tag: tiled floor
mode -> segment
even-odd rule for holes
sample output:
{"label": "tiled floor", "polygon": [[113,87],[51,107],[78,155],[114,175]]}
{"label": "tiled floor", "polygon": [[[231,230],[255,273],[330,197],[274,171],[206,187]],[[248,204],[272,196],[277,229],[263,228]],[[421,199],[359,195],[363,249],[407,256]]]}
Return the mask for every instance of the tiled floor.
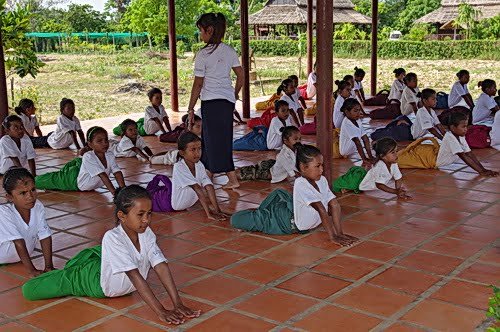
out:
{"label": "tiled floor", "polygon": [[[384,193],[349,194],[339,198],[342,207],[345,229],[362,239],[355,247],[341,248],[328,242],[322,228],[305,235],[277,236],[240,232],[231,228],[228,222],[208,222],[198,205],[186,212],[155,215],[152,227],[158,237],[158,242],[168,259],[185,304],[203,310],[203,315],[175,329],[199,331],[395,331],[472,331],[484,321],[488,298],[493,292],[488,286],[500,281],[500,228],[498,220],[500,205],[500,179],[479,177],[462,163],[443,171],[427,170],[404,170],[405,182],[414,197],[412,201],[404,202]],[[159,322],[137,293],[117,299],[65,298],[30,303],[22,298],[20,288],[27,275],[19,263],[0,268],[0,331],[154,331],[174,328]],[[56,267],[62,267],[67,260],[83,248],[97,244],[106,230],[114,226],[110,194],[102,190],[95,192],[41,192],[39,198],[47,208],[48,221],[55,233],[53,240]],[[228,212],[255,207],[273,190],[279,187],[291,189],[290,184],[271,185],[265,182],[245,182],[238,190],[226,191],[219,188],[224,179],[219,177],[215,180],[221,206]],[[145,184],[158,172],[171,175],[171,167],[151,166],[131,158],[119,160],[127,182]],[[40,150],[37,162],[39,174],[55,170],[75,156],[71,151]],[[488,167],[500,170],[500,153],[490,149],[474,151]],[[236,165],[245,165],[266,157],[272,157],[274,153],[235,152]],[[170,306],[167,294],[152,271],[149,281],[164,304]],[[347,160],[333,160],[336,175],[345,172],[354,162]],[[154,152],[173,147],[148,138]],[[109,129],[116,123],[116,119],[98,120]],[[44,260],[38,251],[33,261],[40,267]],[[236,136],[243,135],[246,127],[235,127]],[[365,123],[369,129],[381,122]],[[313,142],[315,137],[305,137],[305,141]],[[97,121],[85,123],[87,128]],[[173,123],[180,117],[172,115]]]}

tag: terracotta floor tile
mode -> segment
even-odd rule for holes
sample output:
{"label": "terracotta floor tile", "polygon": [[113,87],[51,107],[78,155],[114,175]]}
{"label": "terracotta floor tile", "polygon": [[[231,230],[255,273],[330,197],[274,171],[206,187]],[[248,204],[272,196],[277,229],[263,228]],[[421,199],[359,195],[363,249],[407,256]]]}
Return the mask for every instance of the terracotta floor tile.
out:
{"label": "terracotta floor tile", "polygon": [[[63,331],[72,330],[88,324],[109,314],[111,312],[75,299],[70,299],[64,302],[63,302],[22,318],[23,321],[44,330],[56,330]],[[64,319],[54,319],[54,317],[64,317]]]}
{"label": "terracotta floor tile", "polygon": [[472,241],[475,241],[484,243],[488,243],[494,241],[500,237],[500,227],[494,230],[462,225],[452,230],[446,234],[446,236],[456,238]]}
{"label": "terracotta floor tile", "polygon": [[385,203],[381,206],[377,207],[377,210],[390,214],[392,213],[402,215],[414,214],[422,210],[425,206],[408,202],[401,200],[390,201]]}
{"label": "terracotta floor tile", "polygon": [[179,238],[196,242],[198,243],[207,245],[214,244],[239,236],[241,234],[235,230],[228,230],[215,227],[207,226],[202,228],[191,231],[180,235]]}
{"label": "terracotta floor tile", "polygon": [[366,241],[361,243],[346,251],[345,253],[352,255],[364,257],[382,261],[387,261],[397,256],[407,250],[406,248],[399,246],[371,241]]}
{"label": "terracotta floor tile", "polygon": [[438,208],[434,207],[430,209],[420,213],[415,214],[415,218],[416,217],[438,221],[451,222],[458,222],[469,216],[471,214],[464,212],[454,211],[446,209]]}
{"label": "terracotta floor tile", "polygon": [[[0,294],[0,313],[13,317],[40,307],[49,304],[55,300],[48,300],[30,301],[26,300],[22,294],[21,288],[17,288]],[[4,279],[2,274],[1,279]]]}
{"label": "terracotta floor tile", "polygon": [[347,293],[335,299],[334,302],[351,307],[388,317],[403,308],[414,300],[413,296],[402,294],[365,284],[351,290]]}
{"label": "terracotta floor tile", "polygon": [[222,243],[218,245],[219,247],[238,252],[245,254],[252,255],[265,251],[277,245],[281,244],[281,242],[267,238],[245,234],[235,239]]}
{"label": "terracotta floor tile", "polygon": [[394,224],[406,218],[402,215],[393,213],[388,213],[388,211],[376,210],[370,210],[368,211],[362,212],[355,215],[350,216],[348,220],[352,220],[361,222],[370,223],[381,225],[387,225]]}
{"label": "terracotta floor tile", "polygon": [[157,240],[157,244],[167,258],[168,259],[183,257],[191,254],[204,248],[202,245],[188,241],[186,241],[176,238],[163,238]]}
{"label": "terracotta floor tile", "polygon": [[443,254],[455,256],[463,258],[467,258],[473,255],[481,249],[485,245],[484,243],[472,242],[454,239],[446,236],[442,236],[424,245],[419,249],[431,251]]}
{"label": "terracotta floor tile", "polygon": [[213,270],[217,270],[226,266],[237,262],[242,259],[246,257],[246,256],[235,253],[212,248],[206,250],[183,259],[182,261],[189,264],[199,266],[208,269]]}
{"label": "terracotta floor tile", "polygon": [[175,282],[178,287],[183,284],[189,282],[206,274],[207,272],[197,268],[188,266],[183,264],[173,263],[168,263],[169,266],[174,278]]}
{"label": "terracotta floor tile", "polygon": [[86,216],[94,219],[95,220],[101,220],[110,218],[114,217],[114,206],[110,204],[108,205],[101,205],[97,207],[86,210],[79,212],[80,215]]}
{"label": "terracotta floor tile", "polygon": [[410,218],[405,221],[397,225],[396,228],[400,229],[406,232],[418,232],[422,233],[435,234],[440,232],[445,229],[453,226],[454,224],[446,222],[432,220],[420,218]]}
{"label": "terracotta floor tile", "polygon": [[432,272],[439,274],[447,274],[454,270],[455,268],[463,262],[463,260],[458,258],[449,257],[438,254],[431,253],[420,251],[416,251],[408,256],[397,262],[397,264],[402,266],[414,268]]}
{"label": "terracotta floor tile", "polygon": [[351,194],[350,195],[339,197],[338,202],[343,206],[347,205],[350,206],[367,209],[374,208],[380,205],[381,204],[381,200],[367,196],[363,195]]}
{"label": "terracotta floor tile", "polygon": [[486,310],[488,307],[488,301],[489,297],[493,296],[493,289],[490,287],[457,280],[451,280],[450,282],[442,287],[436,292],[432,294],[431,298],[465,306],[481,310]]}
{"label": "terracotta floor tile", "polygon": [[267,322],[229,311],[225,311],[206,320],[190,329],[190,331],[196,331],[200,332],[204,331],[209,332],[218,331],[222,332],[239,331],[258,332],[271,330],[275,325]]}
{"label": "terracotta floor tile", "polygon": [[88,331],[92,331],[96,332],[100,331],[104,332],[111,331],[119,331],[123,332],[130,331],[130,332],[135,331],[147,332],[158,331],[162,331],[162,329],[157,328],[153,326],[148,325],[127,317],[123,316],[119,316],[114,318],[87,330]]}
{"label": "terracotta floor tile", "polygon": [[49,219],[59,217],[65,215],[67,215],[69,218],[68,212],[62,211],[49,207],[45,207],[46,217],[46,219]]}
{"label": "terracotta floor tile", "polygon": [[479,260],[484,262],[495,263],[500,264],[500,246],[496,247],[494,247],[487,251],[482,255],[480,256]]}
{"label": "terracotta floor tile", "polygon": [[101,242],[104,235],[107,231],[112,229],[116,227],[116,223],[108,221],[101,220],[96,222],[77,227],[70,230],[68,232],[100,242]]}
{"label": "terracotta floor tile", "polygon": [[419,295],[441,279],[441,278],[428,274],[396,267],[392,267],[369,280],[368,282],[372,284],[392,289],[396,291],[408,293],[414,295]]}
{"label": "terracotta floor tile", "polygon": [[379,319],[368,316],[348,310],[332,306],[326,306],[311,314],[294,324],[294,326],[310,331],[332,332],[333,328],[333,323],[336,331],[365,332],[370,330],[381,322]]}
{"label": "terracotta floor tile", "polygon": [[356,280],[360,278],[381,266],[381,264],[376,263],[365,260],[361,258],[357,258],[345,256],[336,256],[314,267],[313,270],[318,271],[342,278]]}
{"label": "terracotta floor tile", "polygon": [[151,228],[157,236],[171,236],[176,235],[190,231],[196,228],[200,228],[202,226],[198,223],[172,218],[168,218],[170,219],[165,219],[157,221],[153,221],[151,224]]}
{"label": "terracotta floor tile", "polygon": [[232,278],[221,276],[213,276],[206,279],[204,279],[182,289],[183,292],[197,297],[202,298],[218,303],[225,303],[256,289],[258,287],[248,283]]}
{"label": "terracotta floor tile", "polygon": [[225,271],[226,273],[250,280],[260,283],[266,284],[287,274],[292,272],[295,268],[288,265],[284,265],[278,264],[265,260],[256,258],[242,263],[232,268]]}
{"label": "terracotta floor tile", "polygon": [[[129,307],[138,303],[142,302],[142,299],[138,292],[134,292],[125,296],[110,298],[92,298],[91,300],[113,308],[120,310]],[[153,287],[154,293],[157,288]]]}
{"label": "terracotta floor tile", "polygon": [[428,234],[418,233],[413,232],[413,233],[408,232],[404,230],[396,229],[389,229],[371,238],[370,240],[379,241],[402,246],[407,247],[412,247],[427,239],[429,236]]}
{"label": "terracotta floor tile", "polygon": [[283,322],[315,305],[316,301],[279,291],[273,289],[269,289],[235,306],[235,308],[241,310],[252,313],[256,315],[274,320]]}
{"label": "terracotta floor tile", "polygon": [[329,238],[327,232],[320,230],[322,231],[317,231],[307,234],[294,243],[304,246],[308,246],[322,249],[330,251],[334,251],[342,247],[341,246],[332,242]]}
{"label": "terracotta floor tile", "polygon": [[6,273],[2,272],[0,272],[0,292],[14,288],[20,286],[24,283],[24,280],[12,276]]}
{"label": "terracotta floor tile", "polygon": [[78,200],[74,200],[58,203],[57,205],[53,205],[52,207],[57,209],[63,211],[71,213],[76,213],[85,210],[89,209],[96,208],[96,206],[103,205],[103,203],[97,203],[94,201],[90,200],[76,199]]}
{"label": "terracotta floor tile", "polygon": [[[64,233],[58,233],[52,235],[52,240],[53,252],[55,252],[69,248],[79,244],[90,242],[90,240],[85,238],[70,234]],[[40,244],[38,243],[36,247],[40,249]]]}
{"label": "terracotta floor tile", "polygon": [[467,190],[467,191],[463,193],[458,196],[459,199],[477,201],[490,203],[496,201],[500,198],[500,194],[496,193],[486,192],[474,190]]}
{"label": "terracotta floor tile", "polygon": [[273,250],[267,254],[262,257],[264,258],[276,262],[298,266],[303,266],[308,265],[327,255],[329,252],[325,250],[299,245],[294,243],[292,244],[288,244],[279,248]]}
{"label": "terracotta floor tile", "polygon": [[384,332],[421,332],[425,331],[425,330],[406,324],[400,323],[396,323],[385,329],[384,328]]}
{"label": "terracotta floor tile", "polygon": [[477,310],[459,307],[454,305],[433,300],[424,300],[413,309],[403,316],[400,320],[411,322],[437,330],[444,331],[468,332],[471,331],[485,319],[484,312]]}
{"label": "terracotta floor tile", "polygon": [[14,322],[11,322],[0,326],[0,331],[11,332],[11,331],[22,332],[26,332],[37,331],[29,326]]}
{"label": "terracotta floor tile", "polygon": [[373,233],[381,228],[381,226],[379,225],[365,223],[359,222],[349,221],[343,223],[343,228],[344,232],[353,236],[358,237],[364,237],[369,235]]}
{"label": "terracotta floor tile", "polygon": [[439,206],[442,208],[458,211],[460,211],[472,213],[482,209],[486,207],[490,203],[480,202],[467,200],[451,199],[450,199],[439,202]]}
{"label": "terracotta floor tile", "polygon": [[94,219],[76,214],[72,214],[49,219],[47,222],[51,228],[65,230],[83,225],[94,222]]}
{"label": "terracotta floor tile", "polygon": [[465,225],[470,226],[484,228],[495,230],[497,230],[499,226],[498,225],[498,215],[496,216],[491,216],[480,214],[470,218],[466,223],[465,221]]}
{"label": "terracotta floor tile", "polygon": [[328,297],[342,289],[350,285],[350,283],[342,280],[310,272],[304,272],[278,285],[277,287],[310,296],[323,299]]}
{"label": "terracotta floor tile", "polygon": [[[496,204],[490,207],[483,211],[482,210],[482,214],[490,215],[495,216],[499,216],[500,214],[500,204]],[[498,184],[496,185],[497,189],[497,193],[498,191]]]}
{"label": "terracotta floor tile", "polygon": [[469,280],[481,282],[487,284],[498,284],[500,280],[500,270],[497,266],[479,263],[475,263],[460,273],[458,277]]}
{"label": "terracotta floor tile", "polygon": [[[2,267],[1,269],[16,275],[27,279],[30,278],[28,272],[22,263],[18,262],[20,263],[9,264]],[[43,269],[45,266],[45,264],[43,256],[38,256],[38,258],[32,258],[32,262],[37,269]],[[53,257],[53,263],[55,268],[58,269],[63,268],[67,260],[54,256]],[[40,255],[42,253],[36,253]],[[1,280],[0,283],[1,285]]]}

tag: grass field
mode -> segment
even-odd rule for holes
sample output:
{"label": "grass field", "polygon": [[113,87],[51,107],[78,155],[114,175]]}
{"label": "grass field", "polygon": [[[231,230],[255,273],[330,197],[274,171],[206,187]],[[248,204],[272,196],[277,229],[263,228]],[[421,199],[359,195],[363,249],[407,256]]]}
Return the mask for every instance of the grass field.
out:
{"label": "grass field", "polygon": [[[170,77],[168,60],[148,57],[145,53],[136,50],[108,55],[98,54],[45,54],[41,56],[46,64],[36,79],[28,78],[20,79],[16,77],[14,86],[15,100],[25,97],[35,100],[38,108],[38,115],[43,124],[53,123],[59,113],[58,103],[64,97],[73,99],[77,107],[77,114],[81,120],[131,113],[141,112],[148,103],[145,92],[153,86],[168,90]],[[476,87],[479,80],[490,78],[500,82],[500,61],[464,60],[399,60],[379,60],[378,89],[388,88],[393,80],[392,70],[396,67],[404,67],[408,72],[413,71],[419,75],[419,88],[431,87],[439,91],[449,92],[449,88],[455,79],[455,74],[459,69],[466,68],[471,72],[471,82],[469,86],[474,97],[478,96],[480,92]],[[269,95],[276,90],[279,80],[293,74],[298,74],[299,63],[297,58],[277,57],[257,58],[257,74],[264,80],[277,79],[263,85],[264,94]],[[179,94],[181,107],[187,106],[192,82],[193,68],[193,55],[188,53],[185,59],[179,59]],[[362,67],[369,73],[369,59],[336,59],[333,67],[334,79],[341,79],[343,75],[352,73],[354,66]],[[252,85],[251,90],[252,97],[262,96],[262,86]],[[369,88],[370,74],[365,77],[365,89]],[[164,105],[169,108],[169,96],[164,94]],[[302,68],[305,69],[305,59],[302,59]]]}

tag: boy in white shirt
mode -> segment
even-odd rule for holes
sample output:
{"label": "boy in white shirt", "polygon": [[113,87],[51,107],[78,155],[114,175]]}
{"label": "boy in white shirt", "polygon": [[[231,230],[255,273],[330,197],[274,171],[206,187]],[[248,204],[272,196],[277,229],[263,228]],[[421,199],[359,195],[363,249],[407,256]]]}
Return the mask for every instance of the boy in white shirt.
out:
{"label": "boy in white shirt", "polygon": [[[79,119],[75,115],[75,103],[70,99],[63,98],[60,103],[60,108],[61,114],[57,119],[57,124],[56,129],[48,138],[48,143],[51,148],[58,149],[72,148],[79,150],[80,148],[85,146],[85,136],[82,130]],[[81,142],[81,146],[78,141],[77,134]]]}
{"label": "boy in white shirt", "polygon": [[283,143],[282,140],[282,132],[283,128],[293,125],[290,116],[290,112],[288,103],[284,100],[280,100],[275,102],[275,111],[277,116],[272,119],[269,127],[266,139],[266,145],[269,150],[273,150],[280,149]]}
{"label": "boy in white shirt", "polygon": [[448,96],[448,107],[452,108],[456,106],[463,106],[473,110],[474,104],[471,96],[468,89],[467,85],[470,79],[470,73],[466,70],[460,70],[456,75],[458,79],[453,85],[450,92]]}
{"label": "boy in white shirt", "polygon": [[417,139],[426,136],[432,135],[441,140],[446,132],[446,130],[439,120],[433,108],[436,106],[437,99],[436,98],[436,91],[432,89],[424,89],[422,92],[421,98],[423,105],[417,112],[415,119],[411,127],[411,132],[413,139]]}
{"label": "boy in white shirt", "polygon": [[406,115],[407,116],[412,115],[411,120],[417,111],[421,106],[421,102],[419,96],[420,91],[417,86],[418,82],[417,74],[413,73],[408,73],[405,77],[405,82],[406,86],[403,90],[401,98],[401,103],[400,107],[402,115]]}
{"label": "boy in white shirt", "polygon": [[494,115],[500,108],[497,104],[494,98],[496,91],[496,85],[495,80],[487,79],[478,83],[482,90],[482,92],[477,100],[472,112],[473,124],[483,124],[483,123],[491,125],[492,120]]}
{"label": "boy in white shirt", "polygon": [[163,125],[164,124],[167,130],[172,131],[168,116],[162,103],[162,94],[161,90],[157,88],[152,88],[148,93],[148,97],[152,105],[146,107],[145,111],[144,122],[144,131],[146,135],[154,135],[159,132],[162,133],[167,133]]}
{"label": "boy in white shirt", "polygon": [[5,174],[12,166],[29,168],[34,176],[36,176],[36,169],[35,160],[36,154],[31,141],[27,135],[25,135],[25,131],[21,119],[15,115],[11,115],[6,117],[3,123],[6,135],[0,139],[0,174]]}

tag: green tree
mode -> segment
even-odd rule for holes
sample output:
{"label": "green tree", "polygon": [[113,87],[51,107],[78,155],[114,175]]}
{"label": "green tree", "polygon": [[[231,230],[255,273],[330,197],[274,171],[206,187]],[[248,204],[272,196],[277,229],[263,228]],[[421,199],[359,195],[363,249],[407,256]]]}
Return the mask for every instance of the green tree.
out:
{"label": "green tree", "polygon": [[428,24],[414,24],[411,28],[408,34],[404,36],[404,39],[416,41],[424,41],[426,36],[435,32],[435,28]]}
{"label": "green tree", "polygon": [[334,33],[334,37],[335,39],[346,40],[353,40],[357,39],[359,35],[359,31],[354,24],[350,23],[343,23],[345,24],[340,24],[340,26],[335,29]]}
{"label": "green tree", "polygon": [[397,27],[404,33],[408,32],[413,24],[415,20],[435,10],[440,7],[441,0],[408,0],[404,9],[399,13]]}
{"label": "green tree", "polygon": [[471,39],[487,39],[496,40],[500,39],[500,15],[487,19],[484,19],[477,23],[471,31]]}
{"label": "green tree", "polygon": [[480,14],[481,14],[480,10],[476,9],[471,5],[467,3],[460,3],[458,9],[458,15],[453,24],[457,28],[464,28],[465,32],[465,38],[470,40],[471,33],[476,26],[479,19]]}
{"label": "green tree", "polygon": [[82,32],[86,31],[91,32],[100,32],[105,30],[106,25],[106,21],[104,16],[98,11],[94,10],[92,6],[87,4],[83,5],[74,4],[70,4],[66,13],[65,14],[65,19],[71,27],[74,32]]}

